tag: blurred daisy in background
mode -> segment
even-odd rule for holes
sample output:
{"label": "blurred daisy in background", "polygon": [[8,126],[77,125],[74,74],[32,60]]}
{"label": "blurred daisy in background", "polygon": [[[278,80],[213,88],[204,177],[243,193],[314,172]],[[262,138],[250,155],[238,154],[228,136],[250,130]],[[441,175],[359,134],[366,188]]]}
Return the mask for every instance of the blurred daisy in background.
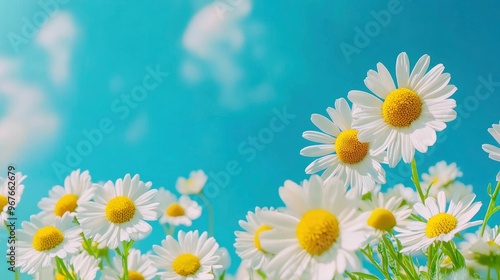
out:
{"label": "blurred daisy in background", "polygon": [[394,197],[399,198],[399,197],[403,198],[403,202],[411,206],[415,203],[419,202],[420,200],[419,196],[415,189],[410,187],[406,187],[402,184],[396,184],[391,188],[387,189],[385,196],[389,198]]}
{"label": "blurred daisy in background", "polygon": [[424,250],[436,241],[442,241],[447,242],[452,240],[456,234],[468,228],[482,224],[482,220],[470,222],[471,220],[479,210],[482,204],[481,202],[473,202],[475,195],[471,194],[461,197],[461,193],[456,193],[451,200],[447,208],[446,198],[445,193],[442,191],[437,194],[437,200],[433,197],[428,197],[425,201],[425,205],[421,203],[414,204],[413,209],[426,221],[408,221],[401,227],[396,227],[396,231],[401,232],[395,236],[399,238],[403,246],[402,252],[411,252]]}
{"label": "blurred daisy in background", "polygon": [[[490,144],[483,144],[482,147],[484,151],[488,153],[490,159],[492,159],[496,161],[500,161],[500,147],[497,147]],[[488,132],[492,135],[495,140],[500,144],[500,123],[498,124],[493,124],[491,128],[488,128]],[[500,181],[500,170],[497,174],[496,181]]]}
{"label": "blurred daisy in background", "polygon": [[139,175],[135,175],[132,179],[128,173],[123,179],[118,179],[114,185],[110,180],[101,188],[96,189],[94,200],[84,203],[78,207],[77,218],[81,225],[86,236],[92,238],[101,245],[106,246],[110,249],[116,249],[122,241],[139,240],[145,237],[151,232],[152,228],[146,221],[152,221],[158,218],[157,208],[159,203],[154,200],[157,190],[151,190],[151,182],[143,183],[140,179]]}
{"label": "blurred daisy in background", "polygon": [[266,274],[281,279],[303,279],[304,273],[311,272],[311,279],[332,279],[336,273],[343,273],[348,268],[358,268],[359,262],[355,252],[366,239],[363,217],[357,212],[358,202],[345,198],[344,182],[334,177],[324,183],[318,175],[312,175],[309,181],[305,180],[300,186],[291,181],[287,181],[279,190],[280,197],[286,206],[285,213],[274,211],[261,212],[260,222],[273,227],[259,234],[261,247],[271,253],[276,254],[265,267]]}
{"label": "blurred daisy in background", "polygon": [[161,246],[154,245],[153,249],[156,255],[150,257],[156,267],[161,271],[157,274],[163,279],[175,280],[196,279],[214,279],[212,272],[213,269],[223,269],[222,265],[218,264],[220,257],[216,252],[219,246],[213,237],[208,238],[206,231],[199,235],[197,230],[188,232],[179,231],[178,236],[178,242],[171,235],[167,235],[165,240],[162,241]]}
{"label": "blurred daisy in background", "polygon": [[61,217],[64,213],[68,212],[71,216],[75,217],[78,205],[90,201],[93,197],[97,185],[92,186],[91,177],[88,171],[81,172],[79,169],[70,173],[70,175],[65,178],[64,187],[58,185],[49,190],[49,198],[44,198],[38,203],[38,207],[43,210],[41,212],[43,219],[50,223],[55,220],[56,217]]}
{"label": "blurred daisy in background", "polygon": [[[9,206],[13,206],[8,203],[16,202],[14,207],[17,207],[21,199],[24,189],[24,184],[22,184],[26,176],[21,175],[23,174],[18,172],[14,174],[14,181],[13,181],[8,178],[0,178],[0,223],[3,224],[7,221],[9,214]],[[12,188],[14,188],[14,195],[9,194],[10,191],[12,194]],[[14,199],[9,201],[9,197],[15,198]],[[13,183],[9,184],[9,182],[15,182]]]}
{"label": "blurred daisy in background", "polygon": [[185,195],[194,194],[198,194],[202,192],[203,188],[206,183],[208,178],[206,174],[205,174],[203,170],[199,170],[190,172],[189,178],[179,177],[176,182],[176,188],[179,193]]}
{"label": "blurred daisy in background", "polygon": [[306,174],[313,174],[324,170],[321,176],[324,181],[326,181],[333,177],[338,177],[344,182],[346,186],[350,185],[360,193],[365,189],[369,191],[373,189],[376,184],[385,184],[385,172],[380,163],[384,161],[386,153],[382,150],[375,151],[368,142],[360,142],[357,137],[358,131],[352,128],[352,113],[347,101],[343,98],[335,100],[335,108],[327,107],[327,112],[331,120],[319,114],[313,114],[310,119],[322,132],[307,131],[302,134],[305,139],[321,144],[305,147],[300,152],[301,155],[309,157],[319,157],[306,167]]}
{"label": "blurred daisy in background", "polygon": [[424,55],[419,59],[411,73],[407,54],[403,52],[397,57],[396,68],[397,88],[387,68],[381,63],[377,63],[377,71],[370,70],[364,83],[375,95],[363,91],[353,90],[348,93],[349,100],[358,106],[353,112],[353,128],[359,130],[358,139],[362,142],[370,142],[377,151],[387,149],[389,166],[395,167],[402,158],[405,163],[409,163],[414,159],[415,149],[424,154],[436,141],[436,131],[442,131],[446,126],[445,122],[450,122],[456,118],[456,113],[453,109],[456,105],[455,100],[449,98],[456,90],[455,86],[449,84],[450,78],[449,73],[443,73],[445,67],[440,63],[427,72],[430,61],[429,55]]}
{"label": "blurred daisy in background", "polygon": [[429,191],[429,196],[436,197],[440,191],[444,191],[448,199],[451,199],[454,193],[459,192],[463,195],[472,193],[472,185],[465,185],[457,180],[457,178],[462,177],[462,173],[457,166],[455,162],[448,165],[445,161],[440,161],[433,166],[429,167],[428,173],[423,173],[421,176],[423,181],[421,184],[424,193],[431,187]]}
{"label": "blurred daisy in background", "polygon": [[161,214],[159,221],[162,224],[168,223],[169,224],[175,226],[181,225],[190,226],[192,225],[192,221],[200,217],[202,212],[202,207],[198,205],[196,201],[191,200],[187,195],[182,195],[179,199],[172,193],[164,188],[160,188],[156,196],[156,200],[159,204],[158,208]]}
{"label": "blurred daisy in background", "polygon": [[486,226],[484,233],[481,237],[481,230],[479,230],[474,233],[470,233],[464,234],[464,241],[458,245],[466,260],[468,267],[476,269],[484,269],[488,266],[494,266],[500,264],[500,233],[498,225],[493,228]]}
{"label": "blurred daisy in background", "polygon": [[263,212],[271,211],[275,211],[274,209],[265,207],[263,208],[256,207],[254,212],[248,212],[246,216],[246,220],[240,220],[239,223],[240,227],[244,229],[244,231],[235,231],[236,239],[234,246],[239,257],[243,260],[248,260],[251,266],[256,270],[260,269],[272,258],[273,254],[269,253],[266,249],[261,246],[260,238],[260,234],[273,228],[269,225],[265,224],[261,221],[261,216]]}
{"label": "blurred daisy in background", "polygon": [[[142,255],[140,250],[135,249],[131,249],[127,259],[128,279],[133,280],[138,279],[149,280],[153,279],[156,275],[157,270],[150,259],[150,255]],[[124,272],[122,261],[120,256],[115,256],[113,259],[113,266],[104,266],[101,279],[106,280],[115,280],[119,277],[123,276]]]}
{"label": "blurred daisy in background", "polygon": [[63,259],[73,254],[78,253],[82,245],[81,228],[73,222],[74,217],[67,212],[61,217],[56,218],[53,224],[44,223],[40,214],[30,216],[30,222],[24,221],[21,226],[23,228],[17,232],[17,264],[21,269],[21,273],[33,274],[43,267],[47,267],[55,264],[55,257]]}
{"label": "blurred daisy in background", "polygon": [[390,197],[386,200],[383,193],[374,193],[371,200],[365,200],[360,203],[360,207],[366,220],[366,224],[370,237],[380,238],[385,232],[392,232],[392,230],[396,225],[400,225],[404,221],[411,215],[412,209],[406,205],[402,205],[403,198]]}

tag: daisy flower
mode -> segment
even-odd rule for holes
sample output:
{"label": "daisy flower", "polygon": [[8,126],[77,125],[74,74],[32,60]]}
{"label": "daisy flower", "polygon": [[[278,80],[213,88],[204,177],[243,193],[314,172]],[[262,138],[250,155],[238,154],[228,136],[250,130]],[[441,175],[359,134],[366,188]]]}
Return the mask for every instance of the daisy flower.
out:
{"label": "daisy flower", "polygon": [[139,175],[135,175],[132,179],[128,173],[123,179],[118,179],[114,185],[110,180],[102,187],[96,188],[94,201],[89,201],[79,205],[77,213],[77,219],[80,222],[86,236],[91,238],[101,246],[105,246],[111,249],[117,248],[122,241],[138,240],[144,238],[151,232],[152,228],[146,221],[152,221],[157,219],[158,214],[156,211],[159,203],[153,200],[158,190],[150,190],[152,184],[149,182],[145,183],[141,181]]}
{"label": "daisy flower", "polygon": [[[497,147],[490,144],[483,144],[482,147],[483,150],[488,153],[490,159],[492,159],[496,161],[500,161],[500,147]],[[488,128],[488,131],[499,144],[500,144],[500,123],[498,124],[494,124],[493,123],[492,128]],[[500,181],[500,172],[498,172],[496,179],[496,181]]]}
{"label": "daisy flower", "polygon": [[403,201],[410,205],[412,205],[415,203],[420,201],[420,198],[418,194],[415,190],[414,188],[406,187],[402,184],[397,184],[393,186],[395,187],[389,188],[386,192],[386,197],[399,197],[403,198]]}
{"label": "daisy flower", "polygon": [[159,208],[162,215],[158,221],[162,224],[168,223],[175,226],[182,225],[191,226],[193,220],[198,219],[201,215],[202,209],[197,202],[192,200],[186,195],[181,196],[178,201],[176,196],[163,188],[159,188],[157,196],[156,194],[156,199],[159,203]]}
{"label": "daisy flower", "polygon": [[229,251],[225,248],[223,247],[219,247],[216,252],[215,254],[219,256],[220,257],[216,265],[219,265],[220,268],[217,268],[213,270],[214,275],[216,279],[220,279],[223,275],[225,276],[227,271],[231,264],[231,260]]}
{"label": "daisy flower", "polygon": [[457,166],[456,163],[451,163],[449,166],[445,161],[441,161],[430,167],[428,173],[423,173],[421,185],[424,192],[431,186],[429,193],[430,195],[435,197],[439,191],[444,190],[447,197],[451,198],[452,194],[457,191],[450,187],[457,179],[457,178],[462,177],[462,173]]}
{"label": "daisy flower", "polygon": [[212,270],[222,268],[222,266],[217,264],[220,257],[216,253],[219,246],[213,237],[208,238],[206,232],[203,232],[200,237],[197,230],[188,232],[179,231],[178,236],[178,242],[171,235],[167,235],[165,240],[163,240],[161,246],[154,245],[153,250],[159,256],[151,256],[151,259],[158,269],[164,270],[164,272],[159,272],[161,279],[178,280],[215,279]]}
{"label": "daisy flower", "polygon": [[257,270],[262,268],[272,257],[273,255],[262,248],[259,235],[263,232],[272,229],[271,225],[264,224],[261,220],[261,216],[263,212],[274,211],[273,207],[269,209],[266,207],[262,208],[256,207],[254,212],[248,212],[246,216],[246,220],[240,220],[239,223],[240,227],[244,229],[244,231],[235,231],[236,239],[234,246],[239,257],[243,260],[248,260],[253,268]]}
{"label": "daisy flower", "polygon": [[[100,261],[86,252],[83,252],[74,256],[69,260],[67,259],[63,261],[66,267],[74,279],[83,280],[94,280],[99,269],[99,265]],[[55,280],[63,279],[67,279],[64,274],[60,274],[55,268],[52,268],[52,277],[48,279],[53,279],[55,274]]]}
{"label": "daisy flower", "polygon": [[[129,253],[127,261],[128,263],[128,279],[140,279],[149,280],[153,279],[156,275],[157,270],[154,266],[151,260],[149,255],[141,255],[140,251],[136,249],[131,249]],[[114,280],[124,275],[122,261],[120,256],[115,256],[113,259],[114,266],[105,266],[102,272],[103,274],[101,280]]]}
{"label": "daisy flower", "polygon": [[380,150],[377,153],[367,141],[360,142],[358,139],[358,130],[352,128],[352,112],[346,100],[342,98],[335,100],[335,108],[327,107],[327,112],[331,120],[319,114],[313,114],[311,120],[322,132],[307,131],[302,134],[305,139],[321,144],[305,147],[300,152],[301,155],[311,157],[319,157],[306,167],[306,174],[312,174],[325,170],[320,177],[325,181],[333,177],[338,177],[345,182],[346,186],[349,185],[361,192],[363,188],[369,190],[373,189],[376,183],[382,184],[385,183],[385,172],[380,163],[384,161],[386,153]]}
{"label": "daisy flower", "polygon": [[82,238],[80,234],[82,230],[73,221],[73,217],[67,213],[60,218],[56,218],[53,224],[44,223],[40,214],[30,216],[30,222],[24,221],[22,224],[22,229],[17,232],[18,242],[17,240],[18,264],[21,268],[22,273],[34,274],[41,268],[55,264],[55,256],[63,259],[70,255],[77,253],[81,249]]}
{"label": "daisy flower", "polygon": [[42,209],[42,216],[49,222],[53,221],[57,217],[61,217],[64,213],[68,212],[71,216],[75,217],[77,206],[91,200],[95,191],[95,186],[92,186],[91,177],[88,171],[81,172],[79,169],[74,171],[68,176],[65,178],[64,187],[60,186],[54,186],[49,192],[49,198],[44,198],[38,203],[38,207]]}
{"label": "daisy flower", "polygon": [[396,66],[397,88],[387,68],[381,63],[377,63],[377,71],[370,70],[364,84],[377,96],[361,91],[355,90],[348,93],[349,100],[359,106],[353,113],[353,128],[359,130],[358,139],[363,142],[370,142],[377,151],[387,149],[389,165],[393,168],[402,158],[405,163],[410,163],[414,157],[415,149],[423,153],[436,142],[436,131],[442,131],[446,126],[445,122],[453,121],[456,117],[456,113],[453,109],[456,105],[455,100],[449,98],[456,90],[455,86],[448,84],[450,80],[450,74],[443,73],[444,67],[441,63],[434,67],[427,73],[430,61],[429,55],[425,55],[420,58],[410,74],[408,57],[406,53],[401,53],[397,59]]}
{"label": "daisy flower", "polygon": [[[14,181],[10,180],[7,178],[0,178],[0,223],[3,224],[7,221],[8,217],[9,206],[17,207],[17,206],[21,199],[24,190],[24,186],[22,183],[26,176],[24,176],[19,172],[14,174]],[[15,202],[15,205],[8,204],[13,202],[12,201]],[[11,198],[9,201],[9,196]]]}
{"label": "daisy flower", "polygon": [[498,264],[500,260],[500,234],[499,227],[498,225],[493,228],[486,226],[483,237],[481,234],[481,230],[479,230],[475,233],[470,233],[464,234],[464,241],[459,245],[469,267],[477,268],[483,266],[494,266],[494,264]]}
{"label": "daisy flower", "polygon": [[403,199],[402,197],[397,198],[393,196],[386,200],[383,194],[379,192],[378,194],[374,194],[373,200],[366,200],[361,202],[360,207],[364,214],[369,235],[374,237],[379,238],[386,232],[391,232],[394,227],[401,224],[404,221],[411,215],[412,210],[406,205],[401,206]]}
{"label": "daisy flower", "polygon": [[286,207],[285,213],[274,211],[261,212],[260,222],[273,228],[260,233],[260,246],[270,253],[276,254],[265,267],[265,271],[268,275],[282,279],[303,279],[305,273],[311,273],[307,279],[332,279],[336,273],[344,273],[347,267],[357,268],[359,264],[355,252],[365,240],[364,224],[362,218],[357,211],[357,202],[345,198],[344,182],[334,177],[324,183],[318,175],[312,175],[309,181],[303,181],[302,187],[291,181],[286,181],[283,187],[279,189],[280,196]]}
{"label": "daisy flower", "polygon": [[445,193],[442,191],[437,194],[437,200],[432,197],[428,197],[425,201],[425,205],[421,203],[416,203],[413,207],[417,214],[423,217],[426,221],[409,221],[401,227],[395,229],[400,233],[395,236],[399,239],[404,247],[400,252],[411,252],[420,250],[424,250],[436,241],[442,241],[447,242],[453,239],[456,234],[468,228],[482,224],[482,221],[470,221],[479,210],[482,204],[481,202],[472,203],[476,196],[473,193],[460,198],[460,194],[456,193],[451,200],[446,211],[447,206]]}
{"label": "daisy flower", "polygon": [[177,191],[181,194],[187,195],[192,194],[197,194],[201,192],[208,178],[206,174],[201,170],[196,170],[198,171],[194,171],[190,172],[189,178],[179,177],[176,182],[176,187]]}

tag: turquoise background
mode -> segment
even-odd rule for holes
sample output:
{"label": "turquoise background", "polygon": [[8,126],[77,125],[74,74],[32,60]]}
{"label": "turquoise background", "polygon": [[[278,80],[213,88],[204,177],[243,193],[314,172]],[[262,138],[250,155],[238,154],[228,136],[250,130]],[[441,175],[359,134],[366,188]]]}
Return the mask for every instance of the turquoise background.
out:
{"label": "turquoise background", "polygon": [[[51,74],[51,55],[32,38],[28,38],[16,47],[12,43],[12,32],[20,36],[26,19],[31,22],[37,13],[46,14],[43,3],[52,1],[26,2],[1,0],[0,5],[0,58],[16,61],[17,67],[11,76],[0,74],[0,79],[12,79],[38,89],[42,98],[35,110],[26,112],[25,117],[38,118],[37,113],[43,112],[57,119],[57,128],[42,137],[30,129],[22,148],[1,144],[2,154],[13,154],[1,162],[5,171],[9,163],[27,175],[25,192],[16,214],[21,221],[38,212],[36,204],[55,184],[63,184],[63,176],[53,168],[59,163],[73,169],[89,170],[94,181],[116,180],[127,173],[140,174],[143,180],[152,181],[154,188],[164,187],[174,191],[177,176],[187,176],[191,170],[200,169],[220,175],[229,165],[237,165],[227,184],[218,183],[212,175],[208,184],[220,186],[208,194],[215,209],[215,236],[221,246],[227,247],[232,254],[231,273],[240,264],[233,248],[235,230],[239,230],[238,221],[256,206],[281,206],[278,189],[286,179],[298,181],[308,178],[304,170],[311,160],[300,156],[298,151],[310,143],[301,137],[302,131],[316,129],[309,120],[312,113],[325,114],[328,106],[352,89],[366,89],[363,83],[367,71],[382,61],[393,74],[396,56],[404,50],[408,53],[412,66],[423,53],[431,55],[431,66],[442,62],[458,89],[454,97],[458,105],[458,118],[443,132],[438,134],[438,142],[425,156],[417,155],[421,173],[440,160],[456,162],[463,172],[462,182],[473,185],[479,199],[487,204],[486,185],[494,180],[500,164],[490,160],[480,147],[484,143],[496,144],[486,129],[500,120],[500,47],[499,2],[491,1],[344,1],[255,1],[247,15],[242,16],[249,2],[242,0],[212,2],[199,0],[181,1],[86,1],[60,1],[50,14],[53,19],[59,11],[69,16],[76,32],[56,45],[55,53],[69,52],[67,79],[53,81]],[[212,21],[202,22],[201,27],[213,24],[223,26],[217,38],[196,45],[197,49],[208,50],[204,58],[184,48],[182,39],[191,20],[203,8]],[[141,84],[149,65],[169,75],[126,115],[117,109],[121,95],[129,95],[134,87]],[[98,128],[102,119],[109,119],[113,127],[76,165],[65,162],[69,149],[75,149],[85,138],[83,132]],[[388,186],[401,182],[409,184],[409,167],[401,164],[393,170],[388,169]],[[275,131],[266,139],[271,120],[284,109],[293,116],[281,131]],[[162,230],[155,221],[152,236],[137,243],[144,252],[165,238]],[[7,118],[13,99],[0,90],[0,120]],[[194,223],[192,229],[207,230],[207,211]],[[251,138],[260,134],[267,140],[251,148]],[[488,88],[480,79],[495,81]],[[222,16],[217,17],[217,7],[223,7]],[[491,222],[498,225],[500,218],[497,214]],[[5,263],[1,262],[0,271],[6,271]],[[484,216],[485,205],[477,218]],[[194,38],[201,40],[206,31]],[[23,130],[21,121],[16,129]],[[6,232],[0,231],[3,240]]]}

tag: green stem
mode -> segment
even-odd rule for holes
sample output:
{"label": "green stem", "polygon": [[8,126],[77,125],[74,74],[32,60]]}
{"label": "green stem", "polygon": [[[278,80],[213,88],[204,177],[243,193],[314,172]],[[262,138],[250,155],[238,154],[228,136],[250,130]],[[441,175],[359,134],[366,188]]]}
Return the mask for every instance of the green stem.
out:
{"label": "green stem", "polygon": [[398,264],[399,267],[402,267],[407,274],[408,277],[417,277],[414,279],[418,279],[418,275],[416,276],[412,275],[412,271],[409,270],[401,261],[401,260],[397,254],[394,249],[394,247],[390,240],[384,235],[383,234],[382,237],[384,243],[392,257]]}
{"label": "green stem", "polygon": [[123,247],[122,261],[123,267],[123,275],[122,279],[125,280],[129,280],[128,269],[128,260],[129,250],[131,247],[133,243],[133,240],[128,242],[127,241],[123,241],[122,243]]}
{"label": "green stem", "polygon": [[59,265],[63,271],[64,272],[64,276],[69,280],[75,280],[71,274],[68,270],[62,259],[58,257],[56,257],[56,261]]}
{"label": "green stem", "polygon": [[360,250],[364,256],[366,256],[371,263],[383,274],[386,279],[391,279],[391,277],[388,273],[388,272],[381,268],[379,264],[373,259],[373,255],[372,257],[365,249],[360,249]]}
{"label": "green stem", "polygon": [[412,180],[416,188],[422,203],[424,203],[425,199],[425,197],[421,188],[417,168],[417,164],[415,159],[414,157],[411,163],[412,175]]}
{"label": "green stem", "polygon": [[500,180],[497,184],[495,189],[492,195],[488,194],[490,195],[490,199],[488,207],[485,216],[485,220],[484,218],[483,224],[481,228],[481,238],[484,234],[484,232],[487,225],[487,223],[490,217],[490,212],[494,209],[496,205],[496,201],[498,194],[500,190]]}
{"label": "green stem", "polygon": [[488,266],[487,274],[487,278],[485,279],[490,280],[491,278],[491,268],[492,267]]}
{"label": "green stem", "polygon": [[203,201],[207,209],[208,215],[208,235],[210,236],[214,236],[214,215],[212,206],[210,202],[206,196],[201,192],[198,195]]}

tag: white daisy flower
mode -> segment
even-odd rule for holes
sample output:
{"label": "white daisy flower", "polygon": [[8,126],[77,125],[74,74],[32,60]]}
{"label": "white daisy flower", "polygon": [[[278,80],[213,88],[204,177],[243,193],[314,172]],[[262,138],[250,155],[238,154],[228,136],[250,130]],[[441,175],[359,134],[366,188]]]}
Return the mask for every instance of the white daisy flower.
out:
{"label": "white daisy flower", "polygon": [[464,234],[464,241],[458,245],[466,260],[468,267],[479,268],[484,268],[484,266],[490,266],[500,261],[500,234],[499,227],[498,225],[493,228],[486,226],[483,237],[481,234],[481,230],[479,230],[475,233],[470,233]]}
{"label": "white daisy flower", "polygon": [[[147,255],[141,255],[140,250],[135,249],[131,249],[128,256],[127,260],[128,274],[128,279],[132,280],[137,279],[151,280],[156,276],[157,270],[150,259],[151,256]],[[119,278],[117,277],[122,277],[124,273],[123,268],[122,260],[120,256],[115,256],[113,259],[114,266],[105,266],[102,272],[101,280],[115,280]]]}
{"label": "white daisy flower", "polygon": [[[66,267],[74,279],[83,280],[94,280],[99,269],[100,260],[90,255],[86,251],[74,256],[69,259],[62,260]],[[64,274],[60,274],[55,267],[50,267],[52,273],[52,277],[42,278],[40,280],[47,279],[55,279],[57,280],[68,279]]]}
{"label": "white daisy flower", "polygon": [[13,207],[17,207],[21,199],[24,189],[24,185],[22,183],[26,176],[19,172],[14,174],[14,179],[13,181],[8,178],[0,178],[0,223],[2,224],[6,223],[9,216],[9,206]]}
{"label": "white daisy flower", "polygon": [[[490,144],[483,144],[482,147],[483,150],[488,153],[490,159],[492,159],[496,161],[500,161],[500,147],[497,147]],[[494,124],[493,123],[492,128],[488,128],[488,132],[493,136],[496,141],[500,144],[500,121],[499,124]],[[496,179],[496,181],[500,181],[500,172],[498,172]]]}
{"label": "white daisy flower", "polygon": [[151,232],[152,228],[146,221],[152,221],[157,219],[158,213],[155,211],[159,203],[153,200],[158,190],[150,190],[152,184],[149,182],[145,183],[141,181],[139,175],[135,175],[132,179],[128,173],[123,179],[118,179],[114,185],[110,180],[101,188],[96,188],[94,201],[89,201],[79,205],[77,213],[77,218],[80,222],[86,236],[91,238],[102,246],[106,246],[111,249],[117,248],[122,241],[139,240],[145,237]]}
{"label": "white daisy flower", "polygon": [[401,241],[404,248],[400,252],[410,252],[424,250],[434,242],[439,241],[449,242],[456,234],[468,228],[482,224],[482,221],[470,221],[479,210],[482,204],[481,202],[472,203],[475,198],[475,194],[470,194],[460,198],[460,194],[456,193],[451,200],[446,211],[446,194],[442,191],[437,194],[437,200],[432,197],[428,197],[425,201],[425,205],[421,203],[416,203],[413,207],[417,214],[423,217],[426,221],[409,221],[401,227],[397,227],[396,231],[401,232],[395,236]]}
{"label": "white daisy flower", "polygon": [[179,177],[176,182],[176,187],[177,191],[181,194],[187,195],[192,194],[197,194],[201,192],[208,178],[206,174],[201,170],[196,170],[198,171],[194,171],[190,172],[189,178]]}
{"label": "white daisy flower", "polygon": [[219,246],[213,237],[208,238],[206,232],[203,232],[200,237],[197,230],[188,232],[179,231],[178,236],[178,242],[169,234],[160,246],[154,244],[153,249],[158,256],[151,256],[151,259],[157,268],[164,271],[157,274],[161,276],[161,279],[178,280],[214,279],[214,275],[212,274],[212,270],[222,268],[222,266],[217,264],[220,257],[215,253]]}
{"label": "white daisy flower", "polygon": [[41,268],[55,264],[55,256],[63,259],[72,254],[78,253],[81,246],[82,238],[80,234],[82,230],[73,221],[73,217],[67,213],[61,217],[56,219],[53,224],[48,224],[43,222],[40,215],[31,215],[30,222],[24,221],[22,224],[22,229],[17,232],[17,247],[18,253],[17,260],[22,273],[34,274]]}
{"label": "white daisy flower", "polygon": [[219,256],[220,257],[216,265],[219,265],[220,268],[215,268],[213,271],[215,279],[219,279],[223,276],[222,275],[226,276],[228,270],[231,264],[231,260],[229,251],[225,248],[223,247],[219,247],[216,252],[215,254]]}
{"label": "white daisy flower", "polygon": [[202,210],[201,206],[199,206],[197,202],[192,200],[186,195],[182,195],[178,201],[177,197],[169,191],[163,188],[159,188],[157,196],[156,194],[156,199],[159,203],[159,210],[162,215],[158,221],[162,224],[168,223],[172,225],[176,226],[180,225],[191,226],[193,220],[197,219],[201,216]]}
{"label": "white daisy flower", "polygon": [[263,232],[272,229],[271,225],[264,224],[260,219],[263,212],[272,211],[276,211],[272,208],[268,209],[267,207],[262,208],[256,207],[254,212],[248,212],[245,221],[241,220],[239,222],[240,227],[246,231],[235,231],[236,239],[234,246],[239,257],[243,260],[249,260],[250,264],[253,269],[260,269],[271,259],[273,255],[262,248],[259,235]]}
{"label": "white daisy flower", "polygon": [[65,178],[64,187],[60,186],[54,186],[49,192],[49,198],[44,198],[38,203],[38,207],[42,209],[41,215],[49,222],[53,221],[57,216],[61,217],[64,213],[69,212],[71,216],[75,217],[77,206],[89,201],[93,198],[96,186],[92,186],[91,177],[88,171],[81,172],[79,169],[74,171],[68,176]]}
{"label": "white daisy flower", "polygon": [[403,158],[403,162],[410,163],[414,157],[415,149],[423,153],[436,142],[436,131],[442,131],[446,126],[445,122],[453,121],[456,117],[456,113],[453,109],[456,105],[455,100],[449,98],[456,90],[455,86],[449,85],[450,77],[449,73],[443,73],[444,66],[439,64],[426,73],[430,62],[429,56],[425,55],[420,58],[410,75],[408,58],[406,53],[401,53],[397,59],[396,66],[397,88],[387,68],[381,63],[377,63],[377,71],[370,70],[364,84],[377,96],[366,92],[355,90],[348,93],[349,100],[360,107],[353,111],[353,128],[359,130],[358,137],[359,141],[371,143],[375,149],[383,150],[387,148],[389,165],[393,167]]}
{"label": "white daisy flower", "polygon": [[[433,166],[429,167],[428,173],[421,174],[423,182],[420,183],[424,192],[431,186],[429,193],[430,195],[435,197],[439,191],[444,190],[448,190],[448,187],[460,177],[462,177],[462,173],[457,166],[456,163],[452,163],[449,165],[444,161],[440,161]],[[448,196],[449,190],[446,196],[451,198],[451,196]]]}
{"label": "white daisy flower", "polygon": [[370,237],[381,238],[382,234],[387,232],[391,232],[394,227],[401,224],[404,221],[411,215],[412,211],[407,205],[402,205],[403,198],[390,197],[387,201],[381,192],[375,193],[371,200],[365,200],[360,203],[360,207],[363,212]]}
{"label": "white daisy flower", "polygon": [[268,275],[282,279],[301,279],[306,274],[310,274],[307,279],[332,279],[336,273],[343,273],[348,267],[356,269],[359,264],[355,252],[366,239],[365,234],[363,217],[357,212],[358,202],[345,198],[344,182],[334,177],[324,183],[318,175],[312,175],[309,181],[304,181],[302,187],[291,181],[286,181],[283,187],[279,189],[280,196],[286,206],[285,213],[274,211],[261,212],[260,222],[273,228],[260,233],[260,246],[270,253],[276,254],[265,267],[265,271]]}
{"label": "white daisy flower", "polygon": [[415,190],[415,189],[410,187],[406,187],[402,184],[397,184],[390,188],[386,191],[386,196],[390,198],[391,197],[395,197],[397,198],[402,197],[405,202],[410,205],[412,205],[420,201],[420,198],[418,194]]}
{"label": "white daisy flower", "polygon": [[312,114],[311,121],[323,132],[311,131],[307,131],[303,133],[303,137],[308,140],[319,143],[319,145],[314,145],[303,148],[300,152],[301,155],[311,157],[320,157],[306,167],[306,174],[313,174],[325,170],[320,177],[325,181],[333,177],[339,177],[346,185],[350,185],[360,192],[364,189],[371,190],[377,183],[381,184],[385,183],[385,172],[380,163],[384,161],[386,154],[384,151],[375,151],[368,142],[360,142],[357,137],[358,131],[352,128],[352,113],[348,104],[345,99],[341,98],[335,101],[335,108],[326,108],[331,120],[319,114]]}

